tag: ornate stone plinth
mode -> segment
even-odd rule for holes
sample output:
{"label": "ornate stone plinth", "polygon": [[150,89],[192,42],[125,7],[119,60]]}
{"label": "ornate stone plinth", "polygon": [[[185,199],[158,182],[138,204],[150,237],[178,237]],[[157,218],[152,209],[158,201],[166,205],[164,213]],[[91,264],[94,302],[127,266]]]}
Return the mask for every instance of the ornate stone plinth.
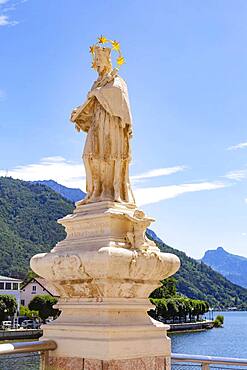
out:
{"label": "ornate stone plinth", "polygon": [[[138,369],[131,365],[131,361],[139,361],[144,365],[140,369],[154,370],[163,369],[164,358],[169,358],[170,352],[170,342],[166,335],[167,325],[154,326],[147,313],[152,306],[147,298],[152,291],[160,285],[160,280],[165,278],[175,273],[179,267],[179,259],[171,254],[161,253],[154,243],[145,237],[145,232],[152,220],[134,206],[110,202],[101,202],[77,206],[73,214],[58,221],[64,225],[67,233],[66,239],[58,243],[50,253],[36,255],[31,260],[31,267],[39,275],[46,278],[58,291],[61,297],[56,307],[62,311],[58,319],[42,327],[44,332],[42,339],[54,339],[58,344],[57,350],[51,353],[50,364],[51,369],[69,369],[68,362],[80,361],[82,369]],[[88,367],[88,361],[94,361],[102,367]],[[129,367],[122,367],[127,358]],[[64,368],[62,363],[68,363]],[[116,368],[116,361],[120,363]]]}

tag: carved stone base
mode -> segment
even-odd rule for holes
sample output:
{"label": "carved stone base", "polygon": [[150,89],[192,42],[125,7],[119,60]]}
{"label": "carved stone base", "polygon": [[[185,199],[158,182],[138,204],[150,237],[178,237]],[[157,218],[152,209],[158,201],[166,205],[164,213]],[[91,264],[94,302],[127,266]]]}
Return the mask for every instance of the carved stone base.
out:
{"label": "carved stone base", "polygon": [[[170,341],[166,335],[167,325],[154,326],[147,313],[152,306],[147,298],[152,291],[159,286],[161,280],[173,274],[178,270],[180,263],[178,257],[168,253],[162,253],[153,242],[146,238],[145,232],[152,220],[132,205],[109,202],[101,202],[77,206],[73,214],[58,221],[64,225],[67,233],[66,238],[55,246],[50,253],[36,255],[31,260],[31,267],[39,275],[47,279],[49,283],[54,285],[61,296],[56,307],[62,311],[58,319],[51,323],[43,326],[43,339],[51,339],[57,342],[57,349],[49,355],[56,358],[55,369],[80,369],[74,365],[74,360],[86,369],[94,370],[93,363],[88,367],[86,359],[100,360],[105,369],[134,369],[161,370],[162,361],[156,358],[170,357]],[[64,367],[59,367],[59,361],[64,358],[71,358],[71,365]]]}
{"label": "carved stone base", "polygon": [[145,357],[132,359],[116,360],[101,360],[89,359],[71,358],[66,358],[50,357],[49,362],[46,367],[47,370],[170,370],[170,363],[169,358],[162,356],[154,357]]}
{"label": "carved stone base", "polygon": [[52,339],[56,341],[57,345],[57,349],[52,352],[51,356],[60,357],[69,357],[92,358],[100,360],[114,360],[160,356],[170,356],[170,340],[166,335],[166,330],[170,327],[160,323],[159,327],[154,326],[147,312],[152,306],[147,299],[110,299],[105,298],[101,300],[93,299],[87,299],[64,301],[60,301],[57,307],[62,310],[60,317],[55,321],[42,327],[44,336],[40,339]]}
{"label": "carved stone base", "polygon": [[150,240],[145,237],[146,228],[150,225],[152,219],[147,217],[143,212],[132,206],[111,202],[100,202],[80,206],[75,209],[74,213],[63,218],[58,222],[64,225],[67,233],[66,238],[55,246],[50,253],[39,254],[31,258],[31,267],[38,275],[43,277],[56,288],[61,298],[103,297],[116,298],[147,298],[151,292],[160,285],[160,281],[176,272],[180,263],[178,257],[168,253],[161,253],[158,247]]}

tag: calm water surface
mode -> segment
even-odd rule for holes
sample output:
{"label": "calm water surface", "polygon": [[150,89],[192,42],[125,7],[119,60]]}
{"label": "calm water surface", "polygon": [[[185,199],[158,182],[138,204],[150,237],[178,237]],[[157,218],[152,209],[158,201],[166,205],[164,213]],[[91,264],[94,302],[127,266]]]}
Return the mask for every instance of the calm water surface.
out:
{"label": "calm water surface", "polygon": [[177,353],[205,355],[247,358],[247,312],[220,312],[224,317],[224,328],[216,328],[202,332],[190,333],[171,334],[169,335],[172,341],[172,352]]}

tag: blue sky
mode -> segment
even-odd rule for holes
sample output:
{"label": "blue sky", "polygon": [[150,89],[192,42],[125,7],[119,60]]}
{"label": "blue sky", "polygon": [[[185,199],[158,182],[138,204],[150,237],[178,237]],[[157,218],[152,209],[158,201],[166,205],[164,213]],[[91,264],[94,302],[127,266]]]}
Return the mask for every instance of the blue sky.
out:
{"label": "blue sky", "polygon": [[230,252],[247,256],[247,185],[247,110],[246,97],[247,75],[247,2],[243,0],[173,1],[152,1],[126,0],[122,2],[105,0],[90,2],[78,0],[0,0],[0,175],[6,174],[26,180],[53,179],[65,185],[83,187],[85,183],[81,157],[85,136],[76,132],[68,119],[72,108],[82,103],[96,75],[90,67],[91,62],[88,48],[102,33],[109,38],[119,40],[127,63],[121,69],[121,74],[128,84],[134,122],[134,137],[132,142],[133,162],[131,166],[132,182],[138,204],[151,216],[157,218],[153,228],[165,242],[193,257],[201,258],[205,250],[222,246]]}

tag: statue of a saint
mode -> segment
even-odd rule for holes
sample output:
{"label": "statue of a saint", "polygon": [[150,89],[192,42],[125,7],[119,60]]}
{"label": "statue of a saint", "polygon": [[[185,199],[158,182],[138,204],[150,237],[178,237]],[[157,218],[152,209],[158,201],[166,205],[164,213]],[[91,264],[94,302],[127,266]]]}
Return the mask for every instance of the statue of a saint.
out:
{"label": "statue of a saint", "polygon": [[93,67],[98,71],[98,78],[94,83],[87,96],[86,102],[81,106],[73,110],[71,117],[71,121],[75,123],[77,130],[87,132],[87,136],[83,154],[83,159],[86,172],[86,186],[87,196],[80,204],[107,200],[134,204],[135,203],[129,180],[129,163],[131,159],[130,146],[130,139],[132,135],[132,121],[128,96],[127,86],[125,82],[118,74],[118,69],[113,69],[111,61],[111,48],[101,46],[98,44],[93,47]]}

